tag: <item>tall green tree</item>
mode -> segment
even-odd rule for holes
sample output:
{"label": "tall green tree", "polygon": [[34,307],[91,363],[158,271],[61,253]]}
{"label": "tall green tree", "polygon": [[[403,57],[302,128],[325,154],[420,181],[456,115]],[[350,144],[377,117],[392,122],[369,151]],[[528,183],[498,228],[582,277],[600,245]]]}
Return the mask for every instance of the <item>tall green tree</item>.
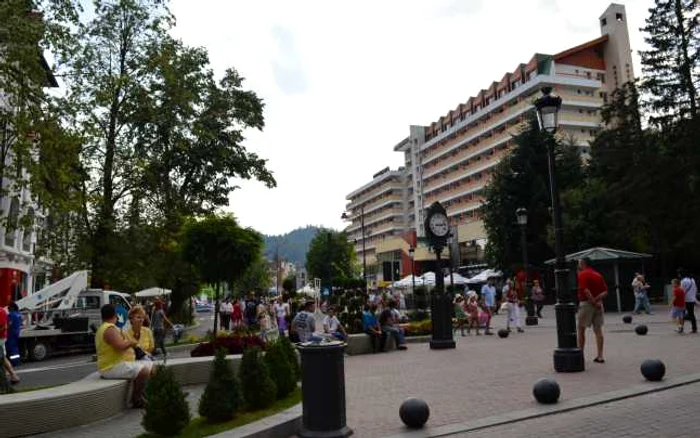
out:
{"label": "tall green tree", "polygon": [[132,191],[142,183],[143,167],[137,152],[137,134],[135,120],[140,109],[138,98],[142,96],[145,82],[153,73],[148,62],[148,50],[154,41],[164,40],[174,21],[163,0],[94,0],[92,18],[86,23],[81,23],[78,30],[80,37],[70,57],[66,59],[66,96],[59,102],[69,113],[65,121],[84,141],[81,156],[89,178],[84,185],[84,200],[83,215],[90,244],[90,259],[92,270],[92,286],[103,287],[116,268],[114,253],[119,243],[115,233]]}
{"label": "tall green tree", "polygon": [[[73,177],[70,167],[74,161],[70,160],[46,163],[43,157],[62,148],[69,149],[73,139],[66,137],[63,129],[55,123],[55,112],[61,108],[51,106],[49,97],[45,91],[46,87],[57,87],[57,81],[44,55],[45,50],[59,57],[67,51],[72,41],[71,27],[77,22],[79,3],[73,0],[5,0],[0,3],[0,44],[2,51],[0,58],[0,89],[2,94],[0,108],[0,203],[6,195],[16,197],[24,188],[31,188],[35,198],[40,195],[46,205],[54,195],[63,196],[55,191],[38,192],[45,187],[43,179],[46,173],[61,174],[69,179]],[[31,227],[35,215],[30,202],[18,208],[17,214],[2,215],[3,225],[10,229],[20,226],[20,219],[24,219],[22,226]]]}
{"label": "tall green tree", "polygon": [[649,9],[650,14],[642,31],[646,32],[645,41],[651,49],[640,52],[644,76],[641,87],[646,93],[647,105],[651,111],[650,118],[653,123],[666,126],[680,119],[694,118],[698,113],[698,94],[700,83],[700,6],[696,0],[656,0],[653,8]]}
{"label": "tall green tree", "polygon": [[306,259],[306,268],[310,278],[321,278],[325,288],[335,279],[354,278],[354,270],[355,254],[353,245],[349,242],[346,233],[326,229],[320,230],[310,243]]}
{"label": "tall green tree", "polygon": [[202,282],[215,285],[215,304],[214,327],[213,333],[216,333],[219,307],[220,287],[221,283],[226,282],[232,284],[241,277],[261,253],[263,245],[262,235],[250,228],[241,228],[232,216],[210,215],[200,220],[191,220],[185,224],[182,239],[182,257],[195,268]]}
{"label": "tall green tree", "polygon": [[[492,266],[512,272],[522,265],[522,250],[520,244],[520,229],[516,221],[515,211],[522,206],[528,210],[528,222],[526,230],[526,238],[530,263],[537,264],[553,256],[553,235],[550,231],[551,223],[550,208],[551,204],[547,156],[547,142],[552,141],[551,137],[542,133],[533,117],[515,138],[515,146],[509,155],[497,165],[491,180],[484,190],[485,201],[482,209],[484,224],[488,238],[486,253],[488,261]],[[570,144],[558,142],[555,147],[558,174],[557,179],[560,190],[565,190],[581,182],[582,178],[581,163],[577,148]]]}
{"label": "tall green tree", "polygon": [[261,293],[268,290],[272,284],[272,278],[271,278],[267,260],[261,254],[254,259],[254,260],[238,281],[233,284],[233,289],[236,294],[240,296],[243,296],[249,292],[254,291]]}

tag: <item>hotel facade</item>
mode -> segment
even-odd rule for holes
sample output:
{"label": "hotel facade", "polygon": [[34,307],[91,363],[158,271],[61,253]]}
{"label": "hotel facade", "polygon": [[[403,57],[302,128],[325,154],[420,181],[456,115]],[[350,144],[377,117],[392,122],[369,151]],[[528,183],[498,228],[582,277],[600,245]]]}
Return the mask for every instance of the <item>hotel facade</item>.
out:
{"label": "hotel facade", "polygon": [[396,170],[385,169],[374,176],[370,182],[348,194],[346,207],[352,221],[346,230],[361,263],[364,257],[368,266],[368,277],[373,286],[384,286],[411,272],[409,248],[414,247],[414,261],[420,266],[428,266],[435,257],[418,243],[424,235],[423,224],[425,210],[437,200],[447,209],[453,231],[452,260],[457,266],[480,263],[486,238],[480,211],[484,199],[483,193],[497,165],[514,145],[513,137],[534,110],[533,103],[543,87],[551,87],[562,98],[558,136],[571,139],[585,161],[589,154],[590,142],[603,127],[600,110],[615,89],[634,79],[626,13],[623,5],[611,4],[599,19],[601,37],[552,55],[535,53],[527,63],[519,64],[515,69],[426,126],[410,125],[408,136],[394,146],[394,150],[404,154],[405,165]]}

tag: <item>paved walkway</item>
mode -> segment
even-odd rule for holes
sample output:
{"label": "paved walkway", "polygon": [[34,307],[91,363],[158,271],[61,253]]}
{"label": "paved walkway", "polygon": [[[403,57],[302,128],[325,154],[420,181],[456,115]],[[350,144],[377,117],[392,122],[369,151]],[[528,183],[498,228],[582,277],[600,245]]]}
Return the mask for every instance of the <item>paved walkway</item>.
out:
{"label": "paved walkway", "polygon": [[[667,377],[672,378],[699,373],[700,335],[674,333],[665,308],[658,307],[654,316],[635,316],[634,324],[622,324],[621,315],[606,314],[606,364],[592,363],[594,344],[591,333],[587,351],[586,372],[560,375],[552,369],[552,352],[557,343],[553,310],[550,306],[537,327],[525,327],[525,334],[513,333],[506,340],[493,336],[456,336],[457,348],[453,350],[431,351],[427,344],[409,344],[409,351],[346,357],[347,422],[359,438],[387,437],[407,431],[398,417],[399,406],[406,397],[415,396],[428,401],[431,411],[428,427],[456,424],[538,407],[531,394],[533,382],[543,377],[555,378],[562,388],[562,400],[573,400],[640,385],[655,385],[644,381],[639,371],[640,362],[648,358],[661,358],[667,366]],[[495,437],[502,436],[539,437],[565,431],[567,436],[672,436],[697,436],[698,426],[694,410],[699,383],[625,400],[486,429],[456,436]],[[130,411],[107,421],[50,435],[54,437],[98,436],[109,437],[134,436],[141,432],[139,411]],[[636,323],[646,323],[650,330],[648,336],[637,336],[633,330]],[[191,407],[196,408],[199,391],[190,390]],[[495,328],[505,325],[501,315],[495,319]]]}
{"label": "paved walkway", "polygon": [[[556,333],[552,307],[546,310],[539,326],[527,327],[524,334],[513,333],[506,339],[490,336],[457,336],[457,349],[431,352],[427,345],[410,345],[408,351],[346,358],[347,421],[358,437],[383,437],[406,431],[398,416],[399,405],[406,398],[414,395],[427,401],[432,411],[428,426],[453,424],[538,406],[531,395],[532,386],[540,377],[556,378],[562,389],[562,400],[589,396],[645,383],[638,369],[644,358],[660,358],[667,364],[667,377],[682,376],[697,373],[700,356],[700,335],[674,333],[665,307],[657,307],[655,315],[635,316],[634,324],[623,324],[619,314],[606,314],[606,364],[593,364],[594,346],[592,336],[586,348],[586,372],[560,375],[553,371],[552,352],[556,344]],[[644,337],[634,334],[635,323],[648,324],[649,334]],[[496,316],[495,327],[504,325],[503,318]]]}
{"label": "paved walkway", "polygon": [[540,438],[545,436],[575,438],[591,438],[663,437],[684,438],[698,438],[700,429],[698,423],[697,410],[698,394],[700,390],[700,383],[687,386],[569,412],[515,423],[505,426],[484,429],[480,431],[454,435],[450,437],[477,438]]}

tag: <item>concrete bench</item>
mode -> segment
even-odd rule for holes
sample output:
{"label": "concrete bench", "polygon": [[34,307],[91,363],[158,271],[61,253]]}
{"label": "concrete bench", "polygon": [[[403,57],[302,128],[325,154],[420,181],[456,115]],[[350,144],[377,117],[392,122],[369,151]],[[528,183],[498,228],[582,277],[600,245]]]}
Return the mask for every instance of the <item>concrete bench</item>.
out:
{"label": "concrete bench", "polygon": [[[53,388],[0,396],[0,437],[13,437],[50,432],[56,430],[83,425],[111,417],[127,409],[127,398],[130,382],[125,380],[103,380],[96,371],[82,380]],[[208,382],[213,362],[213,357],[169,359],[165,365],[174,370],[177,381],[182,385],[204,384]],[[241,355],[231,355],[226,357],[237,373]]]}

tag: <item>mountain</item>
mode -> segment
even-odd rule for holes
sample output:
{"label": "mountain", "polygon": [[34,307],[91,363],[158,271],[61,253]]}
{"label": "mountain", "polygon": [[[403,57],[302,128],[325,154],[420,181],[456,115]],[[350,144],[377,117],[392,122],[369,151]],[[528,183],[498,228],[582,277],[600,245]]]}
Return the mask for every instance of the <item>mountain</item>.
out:
{"label": "mountain", "polygon": [[316,235],[321,228],[316,226],[308,226],[296,229],[283,235],[263,236],[265,244],[264,251],[264,256],[269,260],[275,260],[276,252],[278,249],[280,260],[285,260],[293,263],[298,266],[304,266],[306,262],[306,255],[310,242]]}

